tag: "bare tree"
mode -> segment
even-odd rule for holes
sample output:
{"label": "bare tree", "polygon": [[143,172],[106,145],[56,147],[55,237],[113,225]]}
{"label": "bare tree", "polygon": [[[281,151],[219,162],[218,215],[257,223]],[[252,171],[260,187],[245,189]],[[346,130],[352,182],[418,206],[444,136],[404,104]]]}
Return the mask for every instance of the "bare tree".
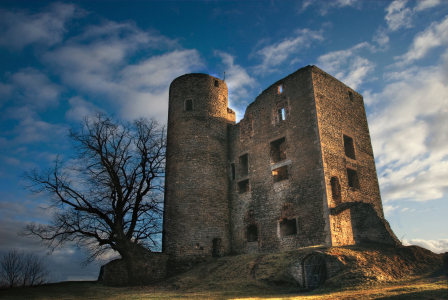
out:
{"label": "bare tree", "polygon": [[155,120],[139,119],[131,123],[118,122],[112,117],[98,112],[93,115],[85,118],[78,129],[71,129],[69,134],[76,156],[68,165],[57,159],[53,168],[40,171],[34,169],[23,174],[24,178],[33,183],[28,188],[35,193],[45,193],[51,197],[54,211],[52,221],[47,225],[31,223],[20,233],[37,236],[52,250],[69,242],[76,242],[78,246],[90,252],[86,262],[93,261],[106,251],[113,249],[119,253],[126,264],[129,282],[137,283],[139,278],[132,278],[136,256],[144,249],[157,249],[159,241],[163,206],[163,197],[166,137],[165,128],[159,126]]}
{"label": "bare tree", "polygon": [[29,286],[39,285],[49,281],[49,271],[44,259],[34,254],[28,253],[15,249],[10,251],[3,256],[0,261],[0,280],[8,285],[8,287]]}

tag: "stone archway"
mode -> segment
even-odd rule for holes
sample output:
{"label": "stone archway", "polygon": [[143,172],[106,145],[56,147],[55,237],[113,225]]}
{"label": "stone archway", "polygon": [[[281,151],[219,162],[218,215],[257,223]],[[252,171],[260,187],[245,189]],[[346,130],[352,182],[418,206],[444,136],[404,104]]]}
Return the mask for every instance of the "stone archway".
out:
{"label": "stone archway", "polygon": [[314,254],[309,256],[308,256],[303,260],[302,265],[304,285],[310,291],[318,288],[323,285],[327,277],[327,273],[326,260],[322,255]]}

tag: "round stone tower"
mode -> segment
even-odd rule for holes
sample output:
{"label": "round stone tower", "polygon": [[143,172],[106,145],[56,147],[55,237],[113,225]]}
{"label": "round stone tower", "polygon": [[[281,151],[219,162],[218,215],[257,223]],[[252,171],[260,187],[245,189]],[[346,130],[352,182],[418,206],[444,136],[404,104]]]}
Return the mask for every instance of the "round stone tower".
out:
{"label": "round stone tower", "polygon": [[190,262],[214,256],[220,256],[230,251],[228,191],[229,180],[227,172],[228,167],[227,146],[227,98],[228,90],[225,82],[217,78],[204,74],[186,74],[175,79],[171,84],[169,92],[169,105],[167,147],[164,219],[163,251],[176,261]]}

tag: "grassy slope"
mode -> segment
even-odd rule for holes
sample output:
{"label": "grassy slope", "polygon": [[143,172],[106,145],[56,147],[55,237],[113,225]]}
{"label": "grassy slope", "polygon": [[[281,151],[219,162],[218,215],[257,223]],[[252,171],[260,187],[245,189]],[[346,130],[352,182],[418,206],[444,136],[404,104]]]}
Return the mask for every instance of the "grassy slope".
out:
{"label": "grassy slope", "polygon": [[96,282],[67,282],[35,287],[0,291],[0,299],[314,299],[448,299],[448,282],[441,270],[442,256],[416,246],[394,248],[370,244],[368,248],[356,247],[336,247],[320,250],[336,257],[345,266],[332,278],[328,279],[323,287],[311,293],[305,291],[297,286],[288,274],[288,266],[310,249],[303,249],[268,255],[258,254],[231,256],[218,259],[202,264],[187,272],[168,279],[153,286],[124,288],[108,287]]}

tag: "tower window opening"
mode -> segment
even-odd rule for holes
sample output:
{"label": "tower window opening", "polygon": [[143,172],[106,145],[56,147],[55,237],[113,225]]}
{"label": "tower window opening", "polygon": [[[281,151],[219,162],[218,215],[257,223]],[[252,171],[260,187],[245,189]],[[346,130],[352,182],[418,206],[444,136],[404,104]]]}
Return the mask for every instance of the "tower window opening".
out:
{"label": "tower window opening", "polygon": [[270,150],[272,162],[275,163],[282,161],[286,159],[286,144],[284,136],[283,138],[277,140],[270,143]]}
{"label": "tower window opening", "polygon": [[193,100],[189,99],[190,100],[185,100],[185,111],[192,111],[193,109]]}
{"label": "tower window opening", "polygon": [[279,94],[283,92],[283,85],[278,85],[278,92]]}
{"label": "tower window opening", "polygon": [[215,257],[221,257],[222,255],[222,242],[221,238],[214,238],[212,242],[212,247],[213,245],[212,252],[212,256]]}
{"label": "tower window opening", "polygon": [[239,160],[240,166],[240,174],[241,176],[245,176],[248,175],[249,171],[248,154],[243,154],[245,155],[240,156]]}
{"label": "tower window opening", "polygon": [[214,86],[217,87],[219,87],[219,83],[218,80],[215,80],[214,82]]}
{"label": "tower window opening", "polygon": [[287,166],[283,166],[285,167],[278,168],[272,171],[273,181],[274,183],[288,179],[288,177]]}
{"label": "tower window opening", "polygon": [[357,171],[352,169],[347,168],[348,183],[349,187],[356,188],[354,189],[359,189],[359,181]]}
{"label": "tower window opening", "polygon": [[280,109],[278,109],[277,114],[278,120],[279,122],[282,121],[286,120],[285,108],[284,107]]}
{"label": "tower window opening", "polygon": [[293,235],[297,234],[297,218],[289,219],[284,218],[280,223],[280,235],[282,236],[286,236]]}
{"label": "tower window opening", "polygon": [[337,205],[341,203],[341,187],[339,183],[339,181],[337,177],[331,177],[330,184],[331,182],[331,185],[332,197],[335,204]]}
{"label": "tower window opening", "polygon": [[231,165],[231,179],[234,180],[235,180],[235,165],[233,162]]}
{"label": "tower window opening", "polygon": [[350,136],[343,135],[343,137],[345,153],[346,156],[352,159],[357,159],[355,158],[355,154],[354,143],[353,138],[349,137]]}
{"label": "tower window opening", "polygon": [[349,98],[352,103],[354,100],[354,96],[352,92],[350,91],[348,91]]}
{"label": "tower window opening", "polygon": [[258,240],[258,230],[256,225],[249,225],[247,228],[247,241],[250,242],[254,242]]}
{"label": "tower window opening", "polygon": [[238,190],[239,194],[242,194],[250,191],[250,189],[249,180],[245,180],[238,183]]}

